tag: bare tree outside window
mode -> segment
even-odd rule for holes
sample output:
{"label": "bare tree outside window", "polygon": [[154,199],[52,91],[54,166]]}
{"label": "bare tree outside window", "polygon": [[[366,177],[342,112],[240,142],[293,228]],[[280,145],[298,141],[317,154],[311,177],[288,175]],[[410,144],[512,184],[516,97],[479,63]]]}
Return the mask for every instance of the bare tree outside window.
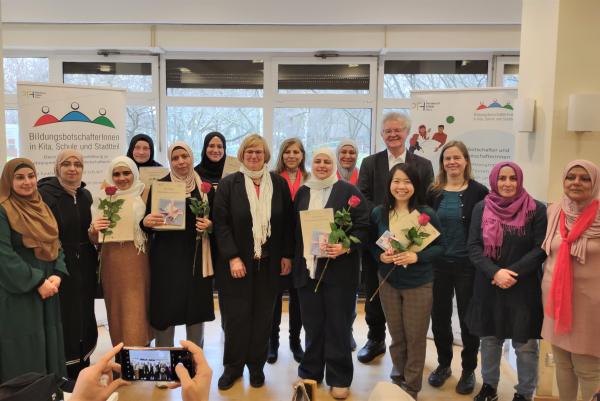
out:
{"label": "bare tree outside window", "polygon": [[17,91],[17,81],[48,82],[49,78],[49,64],[47,58],[14,58],[4,58],[3,62],[4,74],[4,89],[6,94],[15,94]]}

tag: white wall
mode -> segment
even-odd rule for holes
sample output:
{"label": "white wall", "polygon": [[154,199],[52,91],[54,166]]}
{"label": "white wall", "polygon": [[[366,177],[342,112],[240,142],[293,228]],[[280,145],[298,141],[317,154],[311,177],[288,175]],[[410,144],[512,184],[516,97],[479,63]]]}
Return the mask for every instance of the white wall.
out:
{"label": "white wall", "polygon": [[522,0],[456,0],[452,1],[430,0],[325,0],[186,0],[172,0],[168,2],[157,0],[107,0],[100,2],[73,0],[1,0],[3,22],[68,23],[158,23],[181,24],[385,24],[520,24]]}

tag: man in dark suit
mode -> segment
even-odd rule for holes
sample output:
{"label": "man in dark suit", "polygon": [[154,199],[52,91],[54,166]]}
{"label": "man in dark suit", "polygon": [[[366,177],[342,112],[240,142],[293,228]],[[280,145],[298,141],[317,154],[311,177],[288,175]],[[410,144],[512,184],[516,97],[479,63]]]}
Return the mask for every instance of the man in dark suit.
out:
{"label": "man in dark suit", "polygon": [[[364,159],[361,165],[358,182],[358,186],[368,202],[371,210],[376,206],[383,204],[385,195],[389,188],[386,189],[389,171],[395,164],[402,163],[410,164],[417,169],[422,184],[421,188],[414,189],[421,192],[423,196],[433,180],[433,170],[431,162],[424,158],[406,151],[405,143],[410,129],[410,120],[406,115],[393,112],[385,115],[383,121],[382,136],[386,149]],[[357,358],[361,363],[368,363],[377,356],[385,353],[385,326],[386,322],[378,295],[369,303],[370,298],[378,286],[377,263],[368,252],[364,252],[362,260],[363,277],[367,299],[365,305],[366,321],[369,328],[367,344],[359,351]]]}

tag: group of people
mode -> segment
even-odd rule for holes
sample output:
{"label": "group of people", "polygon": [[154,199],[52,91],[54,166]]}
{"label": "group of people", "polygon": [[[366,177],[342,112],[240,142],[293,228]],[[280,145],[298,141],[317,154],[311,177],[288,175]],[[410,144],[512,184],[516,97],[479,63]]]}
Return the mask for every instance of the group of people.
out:
{"label": "group of people", "polygon": [[171,376],[171,369],[170,364],[162,362],[141,362],[134,364],[134,376],[136,380],[149,380],[168,381]]}
{"label": "group of people", "polygon": [[[569,162],[562,178],[564,196],[549,208],[526,193],[522,168],[510,161],[497,163],[489,175],[489,190],[472,178],[469,153],[462,141],[445,141],[439,156],[439,173],[434,177],[431,162],[405,149],[411,121],[399,112],[384,116],[382,137],[387,149],[365,158],[358,170],[358,147],[352,140],[341,140],[335,152],[327,147],[316,148],[308,161],[302,142],[294,137],[281,144],[274,171],[270,171],[271,152],[267,142],[258,133],[247,136],[238,149],[239,171],[222,178],[226,154],[226,138],[216,131],[206,135],[200,163],[194,167],[193,152],[185,142],[173,142],[168,149],[169,173],[160,180],[184,184],[188,206],[193,198],[210,203],[210,214],[199,218],[186,206],[185,230],[160,230],[164,217],[152,211],[152,200],[139,177],[139,167],[156,166],[152,138],[140,134],[132,139],[127,155],[113,159],[106,172],[106,183],[117,188],[116,195],[129,195],[133,198],[134,241],[99,244],[99,237],[110,225],[82,181],[84,158],[74,150],[59,153],[54,176],[38,181],[34,164],[25,158],[12,159],[3,168],[0,190],[0,310],[4,323],[0,327],[0,383],[27,371],[52,372],[74,378],[87,366],[97,338],[93,305],[100,252],[102,287],[107,308],[112,345],[145,346],[154,338],[157,346],[173,346],[175,325],[186,325],[187,339],[200,346],[204,344],[204,322],[214,320],[213,285],[218,291],[224,337],[223,372],[218,381],[219,390],[231,388],[247,366],[251,387],[264,386],[264,364],[277,362],[282,291],[290,292],[290,345],[301,378],[327,382],[335,399],[347,399],[353,376],[353,324],[361,272],[367,297],[365,304],[368,340],[356,358],[366,364],[386,351],[386,324],[391,337],[392,379],[415,399],[422,387],[427,333],[431,319],[439,366],[428,376],[429,385],[440,388],[452,373],[452,297],[456,294],[462,341],[462,372],[455,391],[464,395],[474,391],[477,356],[480,350],[483,384],[474,401],[496,401],[503,342],[511,338],[517,357],[518,382],[513,400],[531,400],[537,383],[538,339],[543,338],[552,343],[561,400],[575,400],[580,386],[585,400],[600,386],[600,346],[594,335],[600,316],[595,310],[600,303],[600,228],[598,167],[587,160]],[[354,241],[326,244],[324,258],[315,258],[304,245],[300,213],[324,208],[349,215],[352,223],[345,231]],[[402,219],[416,210],[441,234],[420,252],[383,250],[374,243],[387,231],[400,234]],[[211,183],[211,191],[200,191],[204,182]],[[304,349],[299,336],[302,326],[305,331]]]}

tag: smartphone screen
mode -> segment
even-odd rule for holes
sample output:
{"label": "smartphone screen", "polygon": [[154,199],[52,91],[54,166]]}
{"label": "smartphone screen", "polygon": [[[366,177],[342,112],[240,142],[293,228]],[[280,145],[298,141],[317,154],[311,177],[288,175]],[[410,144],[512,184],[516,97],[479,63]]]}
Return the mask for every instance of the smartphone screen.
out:
{"label": "smartphone screen", "polygon": [[195,371],[195,367],[193,362],[193,358],[190,352],[182,348],[160,348],[124,347],[120,353],[120,359],[122,375],[123,379],[131,381],[135,380],[148,381],[179,381],[175,371],[175,366],[181,362],[193,378]]}

